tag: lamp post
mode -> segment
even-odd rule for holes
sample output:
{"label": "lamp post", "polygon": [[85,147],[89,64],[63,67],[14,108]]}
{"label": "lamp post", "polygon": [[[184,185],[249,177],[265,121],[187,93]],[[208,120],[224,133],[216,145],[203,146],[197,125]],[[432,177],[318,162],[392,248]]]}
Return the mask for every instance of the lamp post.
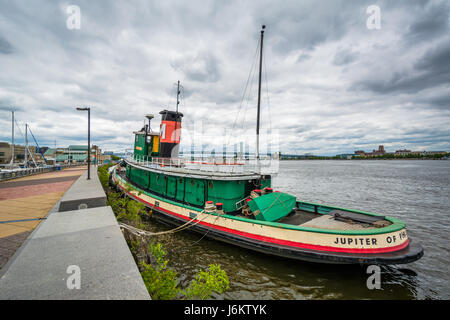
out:
{"label": "lamp post", "polygon": [[90,109],[89,107],[81,108],[77,108],[79,107],[75,108],[79,111],[88,111],[88,148],[87,152],[88,162],[88,174],[87,179],[90,180]]}

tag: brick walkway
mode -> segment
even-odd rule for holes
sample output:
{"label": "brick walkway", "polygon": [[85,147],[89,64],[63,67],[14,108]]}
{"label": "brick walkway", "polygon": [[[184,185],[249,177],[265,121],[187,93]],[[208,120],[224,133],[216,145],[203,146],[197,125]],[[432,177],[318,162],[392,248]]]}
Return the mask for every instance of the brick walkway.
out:
{"label": "brick walkway", "polygon": [[33,230],[47,214],[50,209],[54,206],[64,193],[87,168],[77,167],[54,172],[45,173],[37,175],[10,180],[0,183],[0,269],[14,253]]}

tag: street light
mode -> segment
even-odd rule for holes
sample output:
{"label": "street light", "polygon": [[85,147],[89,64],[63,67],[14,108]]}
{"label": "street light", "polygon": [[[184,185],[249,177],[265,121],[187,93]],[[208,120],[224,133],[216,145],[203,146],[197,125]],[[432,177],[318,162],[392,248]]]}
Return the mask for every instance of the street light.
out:
{"label": "street light", "polygon": [[90,180],[90,109],[89,107],[81,108],[77,107],[76,109],[79,111],[88,111],[88,157],[87,155],[88,161],[88,174],[87,179]]}

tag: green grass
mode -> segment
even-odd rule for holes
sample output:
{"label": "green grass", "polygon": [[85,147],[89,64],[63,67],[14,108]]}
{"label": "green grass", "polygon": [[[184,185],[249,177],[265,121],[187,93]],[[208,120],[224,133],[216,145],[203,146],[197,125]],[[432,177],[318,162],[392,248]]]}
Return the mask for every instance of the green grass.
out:
{"label": "green grass", "polygon": [[210,299],[213,292],[222,293],[229,289],[229,280],[225,271],[221,269],[220,265],[214,264],[210,264],[206,270],[200,270],[194,277],[194,278],[186,289],[179,288],[178,283],[178,275],[176,271],[167,267],[169,261],[166,257],[166,252],[161,243],[153,242],[148,245],[148,250],[152,253],[154,260],[154,264],[148,264],[142,261],[140,264],[142,270],[141,274],[148,291],[153,300],[172,300],[174,299],[191,300],[195,299],[200,300]]}

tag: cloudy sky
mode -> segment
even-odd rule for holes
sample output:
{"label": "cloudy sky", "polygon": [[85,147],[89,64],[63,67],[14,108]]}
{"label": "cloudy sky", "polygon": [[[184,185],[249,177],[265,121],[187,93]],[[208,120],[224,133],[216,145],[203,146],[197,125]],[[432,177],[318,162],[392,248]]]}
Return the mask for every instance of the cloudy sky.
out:
{"label": "cloudy sky", "polygon": [[[152,127],[157,128],[160,110],[176,108],[176,81],[180,80],[184,88],[180,111],[184,113],[183,127],[192,132],[201,125],[208,137],[207,142],[211,146],[223,143],[222,137],[244,135],[244,130],[250,130],[249,144],[253,144],[256,119],[257,73],[253,72],[261,25],[265,24],[262,102],[262,131],[270,129],[279,133],[280,150],[285,153],[332,155],[361,149],[370,151],[382,143],[389,152],[404,148],[415,150],[450,150],[450,1],[322,1],[241,1],[12,1],[0,0],[0,141],[11,141],[10,108],[15,107],[18,124],[29,123],[40,144],[52,147],[56,141],[57,146],[85,143],[87,127],[86,114],[75,110],[77,106],[91,106],[92,141],[104,150],[120,151],[133,146],[132,131],[142,128],[145,113],[157,114]],[[371,4],[380,7],[380,29],[367,28],[372,15],[366,11]],[[80,7],[80,28],[67,28],[74,16],[68,8],[71,4]],[[182,140],[185,144],[189,141],[187,131]],[[16,131],[18,142],[23,141],[20,132]]]}

